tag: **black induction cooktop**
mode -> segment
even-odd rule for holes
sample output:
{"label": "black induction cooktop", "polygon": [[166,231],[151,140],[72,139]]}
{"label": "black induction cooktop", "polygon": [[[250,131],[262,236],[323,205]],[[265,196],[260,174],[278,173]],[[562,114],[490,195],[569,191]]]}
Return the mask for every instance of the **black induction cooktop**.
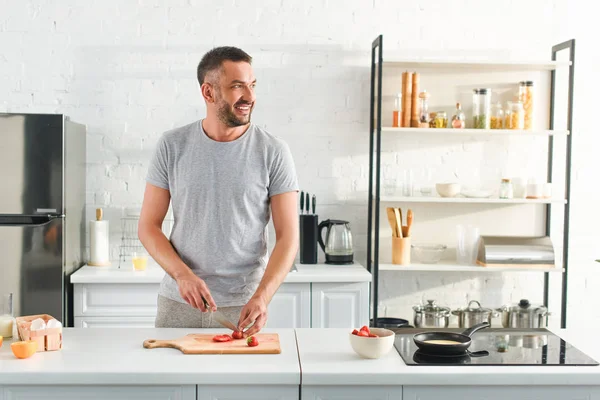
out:
{"label": "black induction cooktop", "polygon": [[[413,336],[417,333],[437,330],[435,329],[398,328],[394,330],[396,334],[394,346],[406,364],[410,366],[429,365],[448,365],[452,366],[467,365],[508,366],[580,366],[599,365],[599,363],[559,337],[546,329],[484,329],[472,335],[472,342],[469,351],[476,352],[487,350],[488,355],[480,357],[473,357],[467,353],[456,356],[444,356],[432,354],[426,354],[419,350],[413,340]],[[463,329],[444,329],[443,331],[461,333]]]}

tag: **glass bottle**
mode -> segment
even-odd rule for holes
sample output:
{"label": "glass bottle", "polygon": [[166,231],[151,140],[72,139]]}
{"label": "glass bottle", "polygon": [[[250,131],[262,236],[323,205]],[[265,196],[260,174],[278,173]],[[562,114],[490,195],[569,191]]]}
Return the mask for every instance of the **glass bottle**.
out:
{"label": "glass bottle", "polygon": [[14,323],[13,308],[13,293],[5,294],[0,299],[3,303],[0,303],[0,336],[7,338],[12,338],[13,334]]}
{"label": "glass bottle", "polygon": [[428,110],[428,102],[430,94],[425,91],[419,93],[419,108],[420,112],[419,121],[419,128],[429,128],[429,122],[430,122]]}
{"label": "glass bottle", "polygon": [[457,103],[456,105],[456,109],[455,113],[452,118],[451,123],[453,128],[457,129],[461,129],[465,128],[465,114],[462,112],[461,103]]}
{"label": "glass bottle", "polygon": [[503,129],[504,123],[504,112],[502,106],[500,102],[497,102],[492,108],[490,120],[490,125],[491,129]]}
{"label": "glass bottle", "polygon": [[487,88],[480,88],[478,89],[474,89],[473,98],[473,128],[478,129],[490,129],[490,117],[491,95],[491,89]]}
{"label": "glass bottle", "polygon": [[508,122],[508,126],[505,126],[506,129],[511,129],[520,130],[524,129],[524,113],[523,104],[519,101],[514,102],[509,102],[509,112],[506,116],[504,120]]}
{"label": "glass bottle", "polygon": [[513,197],[513,189],[512,185],[511,180],[507,178],[502,178],[499,193],[499,198],[504,199],[512,199]]}
{"label": "glass bottle", "polygon": [[440,111],[436,113],[435,118],[435,128],[447,128],[448,124],[447,113],[444,111]]}
{"label": "glass bottle", "polygon": [[533,88],[534,84],[533,81],[521,81],[519,88],[519,101],[523,104],[524,114],[524,129],[528,130],[532,129],[533,115]]}
{"label": "glass bottle", "polygon": [[401,93],[397,93],[395,100],[394,106],[393,115],[392,127],[399,127],[399,120],[401,105],[402,94]]}

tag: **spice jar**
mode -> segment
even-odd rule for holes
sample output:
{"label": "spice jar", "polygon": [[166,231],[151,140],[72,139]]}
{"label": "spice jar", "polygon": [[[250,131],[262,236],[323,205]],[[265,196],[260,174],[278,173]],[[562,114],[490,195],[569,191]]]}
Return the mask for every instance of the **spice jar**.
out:
{"label": "spice jar", "polygon": [[491,129],[503,129],[504,123],[504,112],[502,108],[501,102],[497,102],[492,108],[490,120],[490,125]]}
{"label": "spice jar", "polygon": [[519,88],[519,101],[522,102],[524,111],[524,129],[528,130],[532,129],[533,115],[533,81],[521,81]]}
{"label": "spice jar", "polygon": [[508,109],[505,115],[505,129],[513,129],[520,130],[524,129],[524,113],[523,104],[519,101],[515,102],[508,102]]}
{"label": "spice jar", "polygon": [[461,103],[457,103],[456,105],[456,109],[455,113],[452,118],[451,122],[452,128],[458,129],[462,129],[465,128],[465,115],[462,111],[461,107]]}
{"label": "spice jar", "polygon": [[445,111],[440,111],[436,113],[435,118],[435,128],[447,128],[448,123],[447,114]]}
{"label": "spice jar", "polygon": [[396,98],[395,101],[393,112],[393,116],[392,127],[399,127],[400,109],[401,109],[402,101],[402,94],[398,93]]}
{"label": "spice jar", "polygon": [[437,127],[435,125],[436,112],[432,112],[430,113],[429,114],[429,122],[428,124],[429,128],[433,128]]}
{"label": "spice jar", "polygon": [[419,94],[419,106],[420,104],[419,127],[422,128],[430,128],[430,119],[428,111],[428,101],[430,94],[424,91]]}
{"label": "spice jar", "polygon": [[504,199],[512,199],[513,197],[513,189],[512,185],[511,180],[507,178],[502,178],[499,193],[499,198]]}
{"label": "spice jar", "polygon": [[474,89],[473,100],[473,128],[478,129],[490,129],[490,116],[491,94],[491,89],[487,88],[481,88],[479,89]]}

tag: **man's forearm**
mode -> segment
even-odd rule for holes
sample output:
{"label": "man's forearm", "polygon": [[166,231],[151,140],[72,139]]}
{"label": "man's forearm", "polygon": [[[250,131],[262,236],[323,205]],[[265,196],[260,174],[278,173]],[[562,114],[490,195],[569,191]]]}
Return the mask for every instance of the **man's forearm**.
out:
{"label": "man's forearm", "polygon": [[171,243],[164,234],[160,228],[153,226],[148,226],[139,228],[139,238],[142,243],[148,252],[152,257],[172,278],[176,280],[189,274],[193,273],[187,265],[183,261],[176,252]]}
{"label": "man's forearm", "polygon": [[292,235],[288,237],[282,238],[276,242],[262,279],[255,293],[254,297],[259,297],[265,300],[266,304],[269,304],[272,298],[289,272],[292,265],[298,249],[298,240],[296,236]]}

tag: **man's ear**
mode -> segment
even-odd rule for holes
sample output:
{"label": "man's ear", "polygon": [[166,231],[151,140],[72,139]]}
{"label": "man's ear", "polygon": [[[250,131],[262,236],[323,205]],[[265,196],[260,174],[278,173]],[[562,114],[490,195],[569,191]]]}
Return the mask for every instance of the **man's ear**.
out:
{"label": "man's ear", "polygon": [[213,85],[207,82],[205,82],[200,86],[200,90],[203,97],[206,101],[210,103],[214,103],[215,102],[215,98],[214,93],[215,89]]}

